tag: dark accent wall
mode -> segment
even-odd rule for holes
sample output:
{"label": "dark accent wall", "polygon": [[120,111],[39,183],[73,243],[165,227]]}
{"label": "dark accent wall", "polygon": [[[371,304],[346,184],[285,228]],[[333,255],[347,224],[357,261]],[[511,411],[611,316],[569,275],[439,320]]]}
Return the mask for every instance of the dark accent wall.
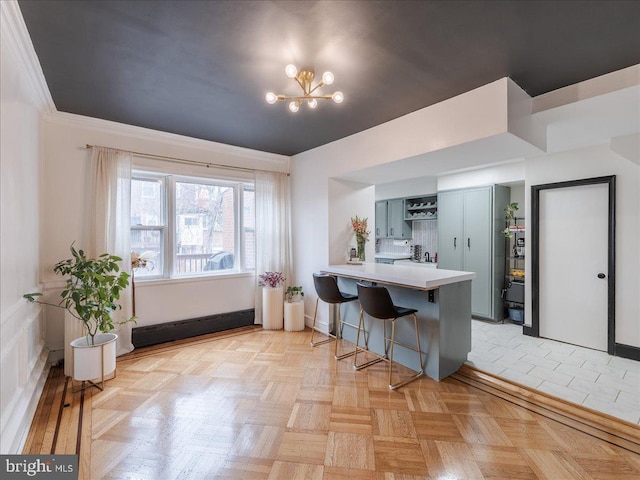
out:
{"label": "dark accent wall", "polygon": [[182,339],[189,338],[201,335],[223,331],[254,324],[255,310],[253,309],[239,311],[226,313],[191,319],[133,328],[132,333],[132,340],[135,347],[139,348]]}

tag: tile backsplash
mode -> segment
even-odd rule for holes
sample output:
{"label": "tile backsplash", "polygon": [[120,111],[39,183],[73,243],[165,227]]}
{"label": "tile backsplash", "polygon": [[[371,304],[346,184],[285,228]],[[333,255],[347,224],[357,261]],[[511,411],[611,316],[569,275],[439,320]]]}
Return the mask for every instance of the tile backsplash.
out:
{"label": "tile backsplash", "polygon": [[410,245],[421,245],[423,253],[428,252],[432,257],[437,252],[438,246],[438,236],[437,221],[429,220],[414,220],[412,231],[413,238],[408,243],[408,245],[395,245],[393,239],[380,239],[376,240],[376,252],[392,253],[405,254],[409,254],[411,250]]}

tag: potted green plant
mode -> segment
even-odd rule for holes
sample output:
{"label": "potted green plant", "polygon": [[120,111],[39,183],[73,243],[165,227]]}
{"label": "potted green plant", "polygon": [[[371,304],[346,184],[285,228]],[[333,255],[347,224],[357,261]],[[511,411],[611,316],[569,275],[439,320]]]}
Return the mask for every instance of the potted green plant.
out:
{"label": "potted green plant", "polygon": [[507,238],[511,238],[513,235],[509,227],[510,221],[514,219],[515,215],[519,208],[518,203],[516,202],[511,203],[504,209],[505,213],[505,219],[507,223],[507,227],[502,231],[503,235]]}
{"label": "potted green plant", "polygon": [[285,294],[287,302],[291,303],[295,302],[299,302],[303,300],[304,296],[303,287],[301,286],[288,286]]}
{"label": "potted green plant", "polygon": [[61,293],[62,299],[59,304],[55,304],[38,300],[42,293],[31,293],[23,295],[28,301],[64,309],[83,324],[86,335],[72,341],[70,345],[74,348],[73,373],[74,380],[94,380],[100,377],[104,382],[104,377],[115,371],[115,342],[118,336],[113,332],[115,325],[135,321],[135,317],[127,318],[120,321],[113,320],[114,313],[122,308],[118,301],[121,293],[129,284],[129,273],[121,272],[118,263],[123,260],[119,257],[105,253],[96,258],[88,258],[83,250],[76,250],[72,244],[70,248],[72,257],[57,263],[53,269],[55,273],[67,277],[64,289]]}

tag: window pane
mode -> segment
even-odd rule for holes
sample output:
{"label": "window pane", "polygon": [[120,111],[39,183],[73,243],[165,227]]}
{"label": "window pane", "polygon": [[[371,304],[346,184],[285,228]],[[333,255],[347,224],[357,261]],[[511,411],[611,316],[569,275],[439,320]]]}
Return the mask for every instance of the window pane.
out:
{"label": "window pane", "polygon": [[156,226],[164,225],[163,210],[163,181],[160,179],[138,178],[132,178],[131,183],[131,225]]}
{"label": "window pane", "polygon": [[177,274],[184,274],[233,269],[235,264],[235,256],[234,191],[231,187],[182,182],[176,182],[176,229],[175,236],[177,264],[176,269]]}
{"label": "window pane", "polygon": [[255,270],[255,194],[254,190],[249,190],[245,186],[243,203],[244,207],[243,215],[244,229],[243,227],[244,241],[244,248],[245,268],[248,270]]}
{"label": "window pane", "polygon": [[136,253],[141,256],[143,265],[145,259],[147,264],[135,269],[134,273],[136,277],[145,277],[162,275],[164,270],[163,259],[163,231],[158,229],[136,229],[131,231],[131,251]]}

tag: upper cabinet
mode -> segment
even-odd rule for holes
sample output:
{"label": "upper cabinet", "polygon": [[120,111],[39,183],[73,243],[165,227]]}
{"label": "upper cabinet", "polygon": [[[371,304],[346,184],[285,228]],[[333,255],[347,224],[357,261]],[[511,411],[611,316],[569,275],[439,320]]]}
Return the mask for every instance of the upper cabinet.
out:
{"label": "upper cabinet", "polygon": [[409,222],[405,220],[405,207],[404,199],[394,199],[390,200],[377,201],[375,207],[376,214],[375,229],[376,238],[410,239],[412,236],[411,226]]}
{"label": "upper cabinet", "polygon": [[387,201],[377,201],[375,204],[375,238],[387,238]]}

